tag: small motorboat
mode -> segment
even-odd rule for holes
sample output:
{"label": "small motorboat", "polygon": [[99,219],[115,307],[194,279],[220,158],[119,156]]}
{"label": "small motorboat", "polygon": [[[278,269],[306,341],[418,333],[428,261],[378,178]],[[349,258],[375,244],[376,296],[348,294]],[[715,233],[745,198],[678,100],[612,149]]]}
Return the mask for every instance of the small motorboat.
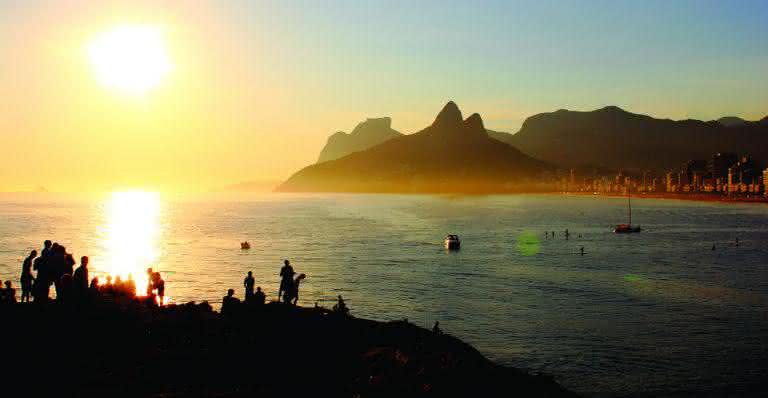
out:
{"label": "small motorboat", "polygon": [[445,248],[449,250],[459,250],[461,244],[458,235],[456,235],[450,234],[446,236],[445,241]]}
{"label": "small motorboat", "polygon": [[241,250],[249,250],[251,247],[248,241],[243,241],[245,242],[241,242]]}
{"label": "small motorboat", "polygon": [[616,233],[636,233],[641,232],[641,228],[638,226],[633,226],[630,224],[619,224],[614,228],[613,232]]}

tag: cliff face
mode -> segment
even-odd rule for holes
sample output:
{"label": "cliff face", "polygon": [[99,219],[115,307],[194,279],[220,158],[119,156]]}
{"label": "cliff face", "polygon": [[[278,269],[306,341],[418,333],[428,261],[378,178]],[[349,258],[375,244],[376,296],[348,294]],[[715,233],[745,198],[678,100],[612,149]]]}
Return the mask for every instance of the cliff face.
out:
{"label": "cliff face", "polygon": [[489,137],[479,114],[473,114],[465,120],[455,103],[449,102],[439,113],[432,124],[419,132],[394,138],[368,149],[351,154],[335,160],[309,166],[297,172],[278,188],[279,191],[360,192],[412,192],[479,193],[521,191],[528,190],[524,186],[550,167],[546,164],[527,156],[511,146]]}
{"label": "cliff face", "polygon": [[564,110],[536,115],[527,119],[518,133],[511,135],[496,135],[495,137],[516,147],[530,156],[566,167],[594,166],[612,169],[639,170],[643,169],[662,170],[678,167],[690,159],[708,159],[716,152],[732,152],[740,154],[749,154],[760,159],[768,160],[768,125],[760,122],[742,122],[727,118],[725,126],[721,121],[712,121],[655,119],[649,116],[631,113],[616,107],[608,107],[588,112],[580,112]]}
{"label": "cliff face", "polygon": [[391,128],[391,120],[388,116],[381,118],[370,118],[363,122],[359,123],[351,133],[338,132],[330,136],[320,154],[317,163],[320,163],[339,158],[358,151],[364,150],[396,137],[402,136],[401,133]]}

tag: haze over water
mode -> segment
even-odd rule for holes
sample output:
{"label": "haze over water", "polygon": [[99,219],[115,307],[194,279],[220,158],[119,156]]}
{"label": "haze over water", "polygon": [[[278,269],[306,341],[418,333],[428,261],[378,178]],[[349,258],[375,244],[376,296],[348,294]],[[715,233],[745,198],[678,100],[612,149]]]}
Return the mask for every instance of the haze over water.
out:
{"label": "haze over water", "polygon": [[[623,394],[758,383],[768,375],[768,269],[768,207],[656,200],[633,200],[633,221],[645,228],[641,234],[613,235],[610,226],[626,220],[625,199],[526,195],[473,197],[372,195],[214,195],[176,199],[140,192],[115,194],[97,199],[83,199],[54,194],[5,195],[0,196],[0,277],[17,285],[23,256],[49,238],[64,244],[75,256],[90,255],[92,275],[132,273],[141,283],[147,266],[163,272],[172,301],[209,300],[215,305],[230,287],[243,297],[242,280],[249,269],[270,298],[276,297],[281,259],[290,258],[297,272],[308,274],[300,293],[300,305],[331,305],[336,295],[343,294],[355,316],[385,320],[407,318],[418,326],[429,327],[438,319],[444,330],[474,345],[487,356],[502,363],[552,374],[567,387],[583,393]],[[462,251],[446,253],[441,241],[447,232],[461,235]],[[558,232],[557,239],[544,240],[544,230]],[[241,252],[238,244],[248,239],[253,249]],[[568,227],[572,238],[566,242],[561,231]],[[587,255],[578,255],[582,245]]]}

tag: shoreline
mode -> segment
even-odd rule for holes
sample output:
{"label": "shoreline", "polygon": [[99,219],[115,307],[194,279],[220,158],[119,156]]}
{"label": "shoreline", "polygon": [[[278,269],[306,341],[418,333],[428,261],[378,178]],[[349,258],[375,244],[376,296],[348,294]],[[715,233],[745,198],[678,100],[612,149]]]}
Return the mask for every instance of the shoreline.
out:
{"label": "shoreline", "polygon": [[[761,196],[753,197],[729,197],[720,195],[704,194],[661,193],[633,193],[631,199],[656,199],[714,203],[737,204],[768,204],[768,197]],[[555,195],[570,196],[600,197],[611,198],[627,198],[625,194],[609,193],[573,192],[556,192]]]}

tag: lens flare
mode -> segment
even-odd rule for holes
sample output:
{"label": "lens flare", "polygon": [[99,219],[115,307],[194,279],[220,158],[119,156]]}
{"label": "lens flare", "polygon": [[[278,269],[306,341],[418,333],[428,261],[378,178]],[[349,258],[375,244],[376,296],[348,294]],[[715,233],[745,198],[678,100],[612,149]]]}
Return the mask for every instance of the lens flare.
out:
{"label": "lens flare", "polygon": [[532,256],[538,254],[540,250],[540,241],[536,234],[529,231],[525,231],[518,236],[516,244],[516,247],[519,253],[524,256]]}

